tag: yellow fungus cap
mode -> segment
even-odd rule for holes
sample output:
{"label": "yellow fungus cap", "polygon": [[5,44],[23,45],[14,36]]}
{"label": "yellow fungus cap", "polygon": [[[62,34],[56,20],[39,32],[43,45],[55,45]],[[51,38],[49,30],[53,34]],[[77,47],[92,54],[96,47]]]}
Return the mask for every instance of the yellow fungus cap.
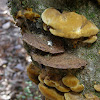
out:
{"label": "yellow fungus cap", "polygon": [[[67,38],[74,39],[84,37],[89,37],[95,35],[99,32],[99,29],[95,26],[96,25],[86,19],[87,18],[82,15],[80,15],[74,12],[65,12],[61,13],[57,10],[53,8],[49,8],[47,9],[43,12],[41,17],[42,17],[43,22],[48,26],[50,26],[49,31],[54,35]],[[45,28],[46,30],[46,27]]]}

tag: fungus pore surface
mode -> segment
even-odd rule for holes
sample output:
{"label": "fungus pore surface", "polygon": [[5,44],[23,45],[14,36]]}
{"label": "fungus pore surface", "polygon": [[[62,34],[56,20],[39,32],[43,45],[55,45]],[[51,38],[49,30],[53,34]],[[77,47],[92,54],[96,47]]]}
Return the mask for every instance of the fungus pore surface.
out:
{"label": "fungus pore surface", "polygon": [[[36,33],[32,34],[28,33],[23,33],[23,40],[27,43],[35,48],[36,48],[45,52],[49,52],[54,54],[55,53],[61,53],[65,51],[64,48],[63,42],[58,38],[51,35],[50,36],[41,34],[34,34]],[[49,40],[50,41],[52,42],[52,45],[48,45]]]}
{"label": "fungus pore surface", "polygon": [[33,59],[39,63],[44,65],[47,66],[60,69],[75,69],[83,67],[81,66],[86,66],[87,64],[87,62],[86,61],[75,56],[71,54],[65,53],[57,55],[41,55],[34,53],[32,53],[32,55]]}

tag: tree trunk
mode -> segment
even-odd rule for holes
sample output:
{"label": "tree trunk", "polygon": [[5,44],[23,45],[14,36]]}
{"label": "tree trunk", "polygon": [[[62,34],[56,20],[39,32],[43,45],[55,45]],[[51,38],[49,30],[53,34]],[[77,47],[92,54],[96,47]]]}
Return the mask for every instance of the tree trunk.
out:
{"label": "tree trunk", "polygon": [[[86,16],[87,19],[90,20],[95,23],[95,24],[99,29],[100,25],[100,7],[97,2],[98,1],[92,0],[9,0],[9,5],[11,8],[11,13],[14,17],[16,19],[15,17],[18,10],[19,11],[21,9],[32,8],[34,12],[39,13],[41,15],[44,10],[49,7],[53,7],[57,9],[62,12],[63,11],[74,11],[82,15]],[[98,96],[100,96],[100,92],[96,92],[93,86],[95,85],[93,84],[100,84],[100,40],[99,35],[100,37],[100,31],[97,35],[98,38],[96,42],[90,45],[80,46],[74,49],[70,49],[71,52],[77,56],[81,58],[86,60],[88,63],[84,69],[79,70],[76,74],[76,75],[81,82],[82,83],[84,84],[85,88],[83,92],[84,93],[92,92],[96,94]],[[35,23],[36,27],[42,29],[42,23],[41,19],[36,24]],[[29,54],[29,49],[27,45],[26,48]],[[29,23],[28,25],[25,26],[31,27]],[[31,30],[31,28],[27,28],[29,29],[30,32]],[[64,41],[67,41],[67,39],[64,39]]]}

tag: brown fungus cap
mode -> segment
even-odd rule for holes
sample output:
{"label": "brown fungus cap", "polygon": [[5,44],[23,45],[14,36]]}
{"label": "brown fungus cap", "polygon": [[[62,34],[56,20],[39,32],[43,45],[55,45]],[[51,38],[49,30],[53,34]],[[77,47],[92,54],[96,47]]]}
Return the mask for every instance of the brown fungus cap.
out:
{"label": "brown fungus cap", "polygon": [[78,86],[72,87],[70,89],[75,92],[79,92],[83,91],[84,87],[84,85],[83,84],[79,85],[81,84],[76,85]]}
{"label": "brown fungus cap", "polygon": [[83,41],[83,43],[92,43],[96,41],[97,40],[97,36],[93,36],[88,39]]}
{"label": "brown fungus cap", "polygon": [[19,10],[16,17],[17,19],[20,18],[24,18],[28,19],[32,21],[36,21],[34,20],[37,19],[41,16],[39,14],[32,11],[32,8],[28,8],[25,10]]}
{"label": "brown fungus cap", "polygon": [[43,85],[44,81],[46,75],[46,73],[43,69],[38,77],[39,80]]}
{"label": "brown fungus cap", "polygon": [[66,93],[64,94],[65,100],[84,100],[82,95],[81,94],[71,93]]}
{"label": "brown fungus cap", "polygon": [[51,100],[64,100],[64,96],[59,94],[59,93],[56,92],[56,90],[49,88],[44,85],[40,83],[38,86],[41,93],[47,98]]}
{"label": "brown fungus cap", "polygon": [[61,53],[65,51],[64,48],[63,42],[58,38],[50,35],[50,36],[45,35],[41,34],[37,34],[23,33],[23,40],[27,43],[36,48],[45,52],[49,52],[54,54],[55,53]]}
{"label": "brown fungus cap", "polygon": [[27,66],[27,73],[30,80],[37,84],[39,83],[38,76],[40,72],[40,69],[31,63]]}
{"label": "brown fungus cap", "polygon": [[66,75],[66,76],[62,78],[62,82],[65,83],[63,84],[69,87],[74,87],[78,85],[79,83],[79,81],[75,76],[71,75]]}
{"label": "brown fungus cap", "polygon": [[79,81],[75,76],[71,75],[66,75],[66,76],[62,78],[62,81],[64,84],[65,85],[69,87],[70,87],[71,90],[75,92],[79,92],[83,91],[84,87],[84,85],[82,83],[80,86]]}
{"label": "brown fungus cap", "polygon": [[66,53],[57,55],[41,55],[34,53],[32,53],[32,58],[39,63],[44,65],[47,66],[60,69],[75,69],[83,67],[81,66],[86,66],[87,62],[86,61],[75,56],[71,54]]}
{"label": "brown fungus cap", "polygon": [[[50,87],[53,87],[57,89],[58,91],[63,92],[69,92],[70,90],[71,89],[67,87],[63,84],[61,78],[62,80],[61,75],[57,74],[53,68],[51,71],[51,68],[47,68],[46,70],[42,70],[39,76],[38,77],[38,78],[40,82],[40,83],[45,84]],[[48,72],[48,70],[49,70],[49,71]],[[54,72],[56,73],[53,73]]]}
{"label": "brown fungus cap", "polygon": [[33,82],[38,85],[39,83],[39,81],[37,77],[38,76],[34,76],[33,74],[27,72],[29,79]]}
{"label": "brown fungus cap", "polygon": [[100,100],[100,98],[95,95],[92,93],[88,93],[84,95],[86,98],[85,100]]}
{"label": "brown fungus cap", "polygon": [[99,92],[100,92],[100,84],[96,85],[94,85],[94,89]]}
{"label": "brown fungus cap", "polygon": [[[51,77],[47,76],[46,76],[44,80],[44,83],[49,86],[51,87],[55,87],[58,91],[63,92],[69,92],[71,90],[63,84],[61,80],[60,81],[58,77],[58,80],[53,79],[53,80],[49,78]],[[55,76],[54,75],[54,77],[55,77]]]}
{"label": "brown fungus cap", "polygon": [[43,22],[48,26],[50,26],[49,31],[54,35],[67,38],[74,39],[80,38],[83,37],[89,37],[95,35],[99,32],[99,29],[95,26],[96,25],[86,19],[87,18],[82,15],[80,15],[74,12],[65,12],[61,13],[57,10],[53,8],[49,8],[47,9],[43,12],[41,17],[42,17]]}

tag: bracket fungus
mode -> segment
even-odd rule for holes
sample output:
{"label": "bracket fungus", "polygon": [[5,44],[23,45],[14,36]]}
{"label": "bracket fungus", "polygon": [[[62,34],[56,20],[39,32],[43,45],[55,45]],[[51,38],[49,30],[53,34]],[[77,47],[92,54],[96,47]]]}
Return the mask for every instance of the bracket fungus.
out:
{"label": "bracket fungus", "polygon": [[80,92],[84,90],[84,85],[83,84],[79,85],[81,84],[77,84],[77,86],[69,88],[73,91],[76,92]]}
{"label": "bracket fungus", "polygon": [[41,16],[39,14],[32,11],[32,8],[28,8],[25,10],[19,10],[16,17],[17,19],[20,18],[25,18],[35,22],[35,20],[39,18]]}
{"label": "bracket fungus", "polygon": [[45,71],[42,70],[42,71],[38,77],[38,78],[40,82],[40,83],[44,84],[44,80],[46,75]]}
{"label": "bracket fungus", "polygon": [[79,85],[79,81],[75,76],[71,75],[65,75],[67,76],[63,77],[62,81],[66,86],[71,87],[75,87],[78,83]]}
{"label": "bracket fungus", "polygon": [[[62,80],[62,76],[60,75],[58,74],[60,73],[56,73],[55,68],[53,71],[52,67],[50,70],[48,67],[46,69],[49,71],[44,70],[46,71],[42,70],[38,78],[40,82],[40,83],[45,84],[50,87],[53,87],[57,89],[58,91],[63,92],[68,92],[71,90],[63,84],[61,78]],[[55,71],[55,73],[52,72]]]}
{"label": "bracket fungus", "polygon": [[[64,48],[63,42],[58,38],[51,35],[49,36],[41,34],[34,34],[36,33],[33,34],[23,33],[23,40],[28,44],[34,47],[35,48],[36,48],[45,52],[49,52],[53,54],[56,53],[63,53],[65,51]],[[48,45],[48,41],[52,41],[53,45],[51,46]]]}
{"label": "bracket fungus", "polygon": [[88,93],[84,95],[86,98],[85,100],[100,100],[100,98],[95,95],[92,93]]}
{"label": "bracket fungus", "polygon": [[84,100],[82,95],[80,94],[70,93],[66,93],[64,94],[65,100]]}
{"label": "bracket fungus", "polygon": [[[99,31],[99,29],[90,21],[86,19],[87,18],[82,15],[80,15],[74,12],[65,12],[65,11],[62,13],[61,13],[57,10],[53,8],[47,8],[42,14],[41,16],[44,23],[45,23],[44,28],[45,30],[49,29],[49,30],[52,34],[56,36],[63,37],[71,39],[79,39],[77,38],[85,37],[90,38],[83,42],[88,43],[92,43],[96,41],[97,40],[97,36],[96,35]],[[45,27],[50,27],[48,28]]]}
{"label": "bracket fungus", "polygon": [[59,94],[60,93],[55,92],[57,91],[53,89],[51,89],[40,83],[39,86],[38,84],[39,89],[43,95],[47,98],[51,100],[64,100],[64,96]]}
{"label": "bracket fungus", "polygon": [[62,81],[64,84],[65,85],[69,87],[70,87],[71,90],[75,92],[79,92],[83,91],[84,87],[84,85],[82,83],[80,86],[79,81],[75,76],[71,75],[68,75],[62,78]]}
{"label": "bracket fungus", "polygon": [[100,92],[100,84],[96,85],[94,85],[94,89],[99,92]]}
{"label": "bracket fungus", "polygon": [[63,84],[61,80],[58,80],[58,81],[50,79],[47,75],[44,80],[44,83],[49,86],[51,87],[55,87],[58,91],[63,92],[69,92],[71,90]]}
{"label": "bracket fungus", "polygon": [[38,78],[40,82],[40,83],[45,84],[50,87],[54,87],[55,88],[60,92],[68,92],[71,90],[63,84],[61,79],[62,79],[61,75],[60,75],[55,72],[53,75],[53,71],[56,71],[55,70],[56,69],[52,70],[51,68],[51,72],[49,68],[46,69],[50,71],[46,71],[42,70],[39,76],[38,77]]}
{"label": "bracket fungus", "polygon": [[71,54],[65,53],[57,55],[49,55],[51,56],[47,55],[41,55],[34,53],[30,54],[32,55],[33,59],[39,63],[39,64],[43,64],[43,65],[55,68],[62,69],[77,69],[87,65],[87,62],[86,61],[75,56]]}
{"label": "bracket fungus", "polygon": [[31,80],[35,83],[38,84],[39,83],[38,76],[40,72],[40,69],[31,63],[31,65],[30,63],[27,67],[27,72],[28,76],[30,79]]}
{"label": "bracket fungus", "polygon": [[[83,97],[77,92],[82,92],[84,89],[84,85],[79,83],[81,82],[74,75],[77,69],[81,69],[87,65],[87,61],[76,56],[75,53],[68,51],[64,43],[64,42],[61,37],[68,38],[68,40],[75,41],[76,39],[76,45],[77,43],[77,39],[82,41],[84,43],[93,43],[97,40],[97,36],[96,36],[99,31],[99,30],[92,22],[88,20],[82,15],[80,15],[74,12],[65,12],[61,13],[57,10],[53,8],[49,8],[44,11],[41,16],[42,18],[44,31],[41,27],[38,31],[37,25],[38,21],[37,23],[36,21],[40,16],[39,14],[33,12],[31,8],[27,8],[29,9],[18,11],[16,18],[17,19],[28,19],[27,22],[32,23],[33,23],[31,29],[33,28],[33,30],[29,32],[28,30],[22,31],[22,35],[23,41],[28,45],[25,45],[28,52],[32,59],[34,64],[31,63],[27,68],[27,73],[30,79],[31,80],[38,85],[40,92],[45,96],[46,100],[83,100]],[[100,91],[100,86],[95,85],[94,87],[96,91]],[[25,28],[21,28],[23,29],[27,28],[22,25],[24,22],[21,25]],[[49,30],[51,32],[45,32]],[[34,61],[35,62],[37,63],[35,65]]]}

